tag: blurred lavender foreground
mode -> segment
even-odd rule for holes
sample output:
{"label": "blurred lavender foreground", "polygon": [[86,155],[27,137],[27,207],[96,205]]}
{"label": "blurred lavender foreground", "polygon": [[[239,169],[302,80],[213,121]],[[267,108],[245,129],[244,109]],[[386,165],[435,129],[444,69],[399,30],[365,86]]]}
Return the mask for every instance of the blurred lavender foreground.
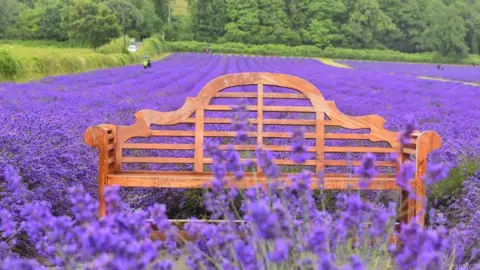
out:
{"label": "blurred lavender foreground", "polygon": [[[74,186],[68,189],[72,216],[52,216],[48,202],[33,199],[31,192],[21,182],[21,178],[12,167],[7,167],[3,174],[0,219],[0,229],[2,238],[0,244],[0,262],[3,269],[46,269],[36,261],[19,257],[18,250],[29,245],[36,247],[37,255],[45,265],[67,269],[173,269],[173,262],[167,258],[181,258],[190,269],[451,269],[455,267],[459,269],[478,269],[478,240],[472,240],[479,232],[473,228],[465,228],[464,222],[450,231],[440,222],[434,222],[435,227],[424,229],[414,220],[408,224],[404,224],[397,236],[401,245],[389,244],[389,238],[395,227],[396,206],[393,202],[386,207],[363,201],[357,192],[342,193],[337,198],[337,211],[332,214],[318,209],[310,186],[311,172],[304,171],[292,176],[292,183],[286,187],[277,177],[278,167],[272,161],[272,155],[259,147],[255,154],[263,171],[270,175],[272,181],[265,187],[255,186],[243,192],[226,186],[225,172],[248,165],[240,163],[239,155],[221,151],[211,144],[206,150],[212,152],[214,177],[211,188],[204,197],[205,203],[212,213],[226,219],[228,223],[209,224],[192,221],[186,224],[184,228],[190,237],[196,236],[195,242],[184,245],[177,229],[167,219],[165,205],[156,204],[145,210],[135,211],[122,202],[118,194],[118,187],[110,187],[106,189],[107,216],[100,220],[96,218],[97,202],[80,186]],[[366,178],[373,177],[375,172],[368,155],[356,171]],[[432,164],[425,182],[440,181],[438,177],[445,168],[438,164]],[[150,238],[152,230],[147,218],[166,236],[164,241],[155,241]],[[293,148],[301,149],[302,133],[296,133]],[[468,188],[479,190],[479,178],[472,183],[468,182]],[[238,210],[233,203],[240,196],[244,200]],[[476,193],[468,196],[468,201],[475,204],[475,197]],[[478,212],[466,219],[470,222],[478,218]],[[234,219],[242,219],[246,222],[238,226]],[[298,160],[298,152],[291,156],[293,160]]]}

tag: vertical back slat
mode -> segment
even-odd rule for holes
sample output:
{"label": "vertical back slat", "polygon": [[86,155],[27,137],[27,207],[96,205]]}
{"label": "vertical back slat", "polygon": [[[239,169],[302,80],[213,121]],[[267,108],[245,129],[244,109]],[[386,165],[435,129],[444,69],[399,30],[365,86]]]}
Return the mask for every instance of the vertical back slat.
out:
{"label": "vertical back slat", "polygon": [[204,132],[204,109],[197,109],[196,111],[195,132],[195,148],[194,159],[195,157],[194,170],[196,172],[203,172],[203,158],[204,158],[203,154]]}
{"label": "vertical back slat", "polygon": [[[411,212],[412,209],[414,209],[414,201],[409,198],[409,192],[404,190],[403,189],[401,193],[400,210],[400,223],[405,224],[407,224],[414,213]],[[398,153],[398,163],[396,167],[396,174],[400,173],[400,168],[401,164],[405,163],[409,158],[410,160],[410,155],[404,153],[402,144],[398,146],[399,149],[397,155]]]}
{"label": "vertical back slat", "polygon": [[[261,146],[262,144],[263,146],[263,104],[264,106],[263,95],[264,91],[263,90],[263,84],[259,84],[258,86],[257,109],[258,107],[257,118],[257,145]],[[261,170],[260,166],[257,163],[257,172],[260,172]]]}
{"label": "vertical back slat", "polygon": [[316,115],[316,143],[315,141],[316,147],[316,172],[318,173],[324,171],[324,120],[325,114],[323,111],[317,110]]}

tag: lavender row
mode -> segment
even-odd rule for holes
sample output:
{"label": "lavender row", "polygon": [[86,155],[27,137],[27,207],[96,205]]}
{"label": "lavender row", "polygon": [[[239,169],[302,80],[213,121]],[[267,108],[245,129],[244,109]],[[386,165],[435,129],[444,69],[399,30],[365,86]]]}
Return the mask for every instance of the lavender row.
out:
{"label": "lavender row", "polygon": [[390,62],[381,62],[346,60],[340,60],[339,62],[346,64],[356,69],[367,71],[384,73],[405,74],[403,75],[421,76],[441,78],[454,80],[468,82],[480,82],[480,67],[476,66],[443,65],[431,64],[404,63]]}

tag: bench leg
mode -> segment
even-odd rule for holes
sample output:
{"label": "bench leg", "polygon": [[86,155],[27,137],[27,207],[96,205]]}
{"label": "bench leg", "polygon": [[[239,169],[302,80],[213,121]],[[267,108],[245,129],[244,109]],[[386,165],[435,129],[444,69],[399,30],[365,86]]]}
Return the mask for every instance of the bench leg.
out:
{"label": "bench leg", "polygon": [[106,206],[104,192],[105,186],[101,181],[99,176],[99,183],[98,196],[99,204],[98,213],[98,217],[99,219],[105,216],[106,214]]}
{"label": "bench leg", "polygon": [[421,225],[425,226],[426,204],[425,206],[426,198],[426,187],[422,179],[426,172],[427,164],[427,158],[429,153],[441,147],[441,138],[436,132],[428,131],[420,134],[417,140],[416,167],[415,192],[416,192],[415,211],[415,215]]}

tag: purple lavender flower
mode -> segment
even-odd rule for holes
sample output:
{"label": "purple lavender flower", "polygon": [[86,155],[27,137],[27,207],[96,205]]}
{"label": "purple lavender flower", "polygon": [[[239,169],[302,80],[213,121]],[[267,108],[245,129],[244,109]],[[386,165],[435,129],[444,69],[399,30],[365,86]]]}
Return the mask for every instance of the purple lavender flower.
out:
{"label": "purple lavender flower", "polygon": [[166,260],[162,260],[162,261],[157,262],[153,265],[152,269],[155,270],[173,270],[173,265],[171,261]]}
{"label": "purple lavender flower", "polygon": [[262,170],[265,175],[266,176],[273,179],[277,179],[280,175],[280,170],[278,166],[273,162],[273,156],[270,151],[267,150],[260,147],[259,146],[256,150],[256,156],[258,164],[261,166]]}
{"label": "purple lavender flower", "polygon": [[248,214],[244,217],[254,224],[256,228],[258,234],[261,238],[266,239],[275,239],[278,235],[279,232],[277,224],[277,216],[271,212],[265,200],[259,200],[253,201],[248,203]]}
{"label": "purple lavender flower", "polygon": [[436,183],[439,182],[447,177],[449,173],[450,169],[449,167],[443,164],[439,163],[435,164],[429,164],[427,167],[426,171],[426,175],[423,176],[422,179],[427,185],[431,185]]}
{"label": "purple lavender flower", "polygon": [[300,164],[304,163],[307,159],[307,150],[305,146],[305,141],[304,132],[305,134],[304,128],[300,128],[302,129],[298,129],[293,133],[292,142],[292,153],[293,151],[291,158],[295,163]]}
{"label": "purple lavender flower", "polygon": [[398,186],[404,190],[409,192],[410,196],[413,198],[415,197],[415,193],[413,191],[412,186],[412,182],[414,178],[415,174],[415,166],[413,162],[411,161],[407,161],[400,165],[400,167],[399,171],[396,175],[395,181]]}
{"label": "purple lavender flower", "polygon": [[247,105],[246,101],[241,101],[243,102],[232,110],[235,112],[235,116],[232,122],[234,131],[237,132],[237,138],[242,142],[246,142],[249,138],[247,133],[248,127],[248,122]]}
{"label": "purple lavender flower", "polygon": [[399,141],[404,145],[406,145],[410,143],[411,137],[410,137],[412,133],[416,130],[417,123],[413,115],[408,115],[405,117],[406,123],[406,125],[404,131],[400,133],[399,137]]}
{"label": "purple lavender flower", "polygon": [[355,168],[355,174],[358,174],[360,178],[359,184],[358,184],[360,188],[367,188],[376,174],[375,165],[375,161],[376,159],[374,155],[370,153],[367,153],[364,157],[359,167]]}
{"label": "purple lavender flower", "polygon": [[13,216],[10,212],[5,209],[0,209],[0,235],[5,238],[8,238],[14,235],[17,225],[13,218]]}
{"label": "purple lavender flower", "polygon": [[273,250],[269,255],[268,253],[268,259],[273,262],[278,263],[283,262],[288,260],[289,256],[289,250],[290,248],[288,242],[286,241],[282,238],[278,238],[275,240],[275,244]]}
{"label": "purple lavender flower", "polygon": [[365,268],[364,264],[361,258],[357,255],[354,255],[349,258],[349,264],[347,268],[347,269],[352,270],[364,270]]}
{"label": "purple lavender flower", "polygon": [[69,189],[70,201],[72,205],[71,210],[74,216],[76,221],[80,223],[87,222],[91,222],[97,218],[97,213],[98,205],[97,200],[93,199],[85,190],[82,185],[75,185]]}

